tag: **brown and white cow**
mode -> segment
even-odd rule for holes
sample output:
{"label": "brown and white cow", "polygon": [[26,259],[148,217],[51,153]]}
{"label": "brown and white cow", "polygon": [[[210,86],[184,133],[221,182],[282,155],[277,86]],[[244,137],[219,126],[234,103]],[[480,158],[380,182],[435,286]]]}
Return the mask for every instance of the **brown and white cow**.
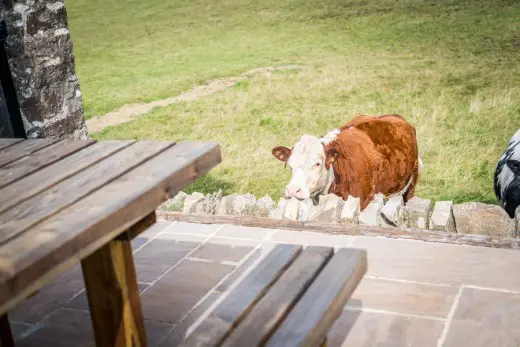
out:
{"label": "brown and white cow", "polygon": [[405,202],[413,196],[419,174],[422,169],[422,162],[419,156],[415,128],[399,115],[368,116],[362,114],[339,128],[332,131],[320,138],[310,135],[303,135],[292,149],[282,146],[273,148],[272,153],[276,158],[288,164],[292,170],[292,177],[285,190],[286,197],[302,199],[311,198],[315,199],[322,194],[333,193],[345,199],[350,195],[360,198],[360,206],[363,210],[372,200],[376,194],[381,193],[385,196],[402,195]]}

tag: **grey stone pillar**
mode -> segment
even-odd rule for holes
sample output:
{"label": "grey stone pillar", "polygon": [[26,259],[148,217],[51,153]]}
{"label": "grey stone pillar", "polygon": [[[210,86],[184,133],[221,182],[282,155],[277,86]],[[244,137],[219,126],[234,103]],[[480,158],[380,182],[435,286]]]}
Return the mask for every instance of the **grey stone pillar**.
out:
{"label": "grey stone pillar", "polygon": [[0,19],[6,22],[8,33],[6,44],[6,50],[19,104],[25,131],[28,138],[47,137],[54,137],[80,139],[86,139],[88,135],[84,118],[84,111],[78,79],[75,72],[74,60],[72,43],[68,27],[67,15],[63,0],[54,1],[36,0],[0,0]]}

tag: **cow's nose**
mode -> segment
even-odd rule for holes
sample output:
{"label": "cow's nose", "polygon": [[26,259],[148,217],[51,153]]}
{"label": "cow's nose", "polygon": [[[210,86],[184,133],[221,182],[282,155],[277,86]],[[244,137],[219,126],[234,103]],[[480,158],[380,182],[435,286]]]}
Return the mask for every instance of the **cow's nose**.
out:
{"label": "cow's nose", "polygon": [[287,195],[290,197],[294,197],[299,193],[301,192],[301,187],[295,185],[291,185],[287,187]]}

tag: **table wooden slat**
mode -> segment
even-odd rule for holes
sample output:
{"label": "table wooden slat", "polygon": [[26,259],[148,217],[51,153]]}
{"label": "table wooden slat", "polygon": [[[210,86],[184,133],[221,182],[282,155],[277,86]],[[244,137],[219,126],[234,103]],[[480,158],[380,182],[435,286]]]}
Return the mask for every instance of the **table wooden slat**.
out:
{"label": "table wooden slat", "polygon": [[0,214],[0,245],[33,225],[70,205],[128,171],[173,145],[169,142],[142,141],[125,148],[104,160],[63,181],[39,194],[15,206]]}
{"label": "table wooden slat", "polygon": [[320,247],[308,246],[301,254],[255,306],[251,311],[238,325],[224,342],[223,346],[235,346],[239,347],[244,346],[260,346],[267,340],[274,330],[309,286],[328,261],[334,252],[333,247]]}
{"label": "table wooden slat", "polygon": [[0,150],[1,150],[10,146],[23,140],[24,139],[18,138],[0,138]]}
{"label": "table wooden slat", "polygon": [[106,158],[118,151],[135,142],[133,141],[103,141],[94,144],[84,149],[65,158],[59,162],[53,164],[18,180],[16,184],[12,184],[0,189],[0,213],[5,211],[9,208],[37,194],[69,177]]}
{"label": "table wooden slat", "polygon": [[0,245],[0,312],[6,312],[28,294],[42,287],[42,285],[101,247],[150,213],[170,196],[176,193],[221,162],[220,149],[217,143],[199,142],[183,142],[166,150],[127,173],[111,182],[79,201],[10,240],[7,244]]}
{"label": "table wooden slat", "polygon": [[269,288],[284,272],[300,253],[302,249],[302,245],[277,245],[227,296],[195,329],[180,346],[218,346],[226,337],[232,327],[238,323],[263,296]]}
{"label": "table wooden slat", "polygon": [[1,167],[0,168],[0,188],[51,164],[73,153],[93,144],[94,140],[64,140],[44,148],[36,152]]}
{"label": "table wooden slat", "polygon": [[367,269],[366,250],[356,249],[340,249],[334,255],[279,327],[268,341],[266,346],[285,346],[289,347],[304,346],[317,346],[324,341],[329,329],[342,312],[345,305],[365,273]]}
{"label": "table wooden slat", "polygon": [[1,167],[12,162],[37,151],[59,141],[59,139],[53,139],[47,138],[45,139],[32,139],[21,141],[0,151],[0,167]]}

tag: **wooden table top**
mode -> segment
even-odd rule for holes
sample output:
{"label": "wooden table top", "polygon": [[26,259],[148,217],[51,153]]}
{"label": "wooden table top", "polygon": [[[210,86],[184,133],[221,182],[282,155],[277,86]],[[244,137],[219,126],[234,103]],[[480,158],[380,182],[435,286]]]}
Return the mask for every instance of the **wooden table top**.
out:
{"label": "wooden table top", "polygon": [[155,210],[157,206],[221,162],[220,146],[213,142],[120,141],[67,140],[47,139],[0,139],[0,314],[5,313],[19,302],[53,278],[91,254],[109,241]]}

